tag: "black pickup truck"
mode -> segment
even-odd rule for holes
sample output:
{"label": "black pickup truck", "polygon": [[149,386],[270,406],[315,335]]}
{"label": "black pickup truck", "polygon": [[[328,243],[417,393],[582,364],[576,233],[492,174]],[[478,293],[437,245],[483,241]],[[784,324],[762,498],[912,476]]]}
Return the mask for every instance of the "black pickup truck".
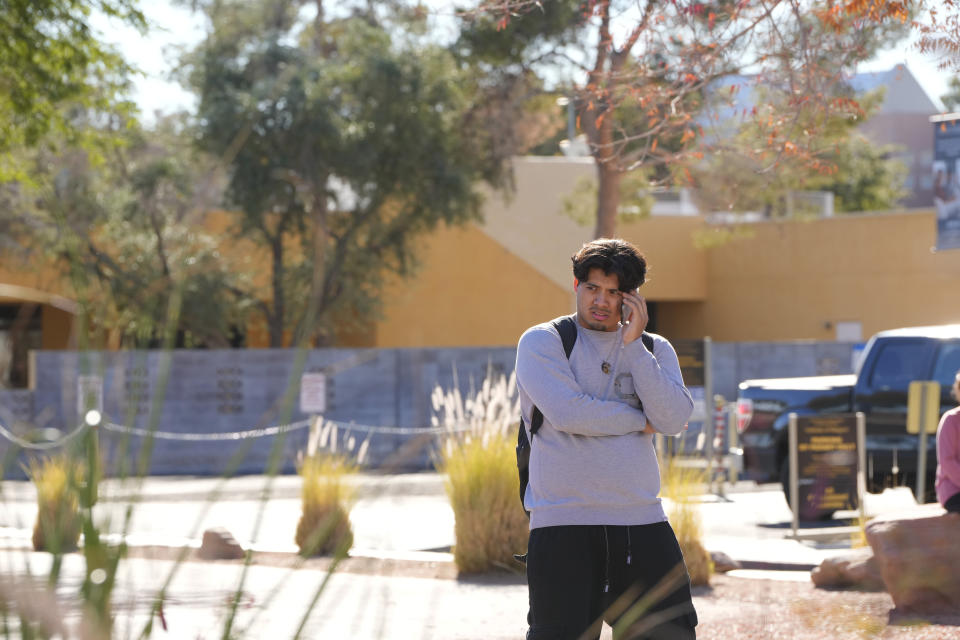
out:
{"label": "black pickup truck", "polygon": [[[788,414],[794,412],[799,415],[864,413],[866,417],[868,490],[877,491],[885,487],[904,485],[914,488],[916,483],[918,436],[906,432],[908,386],[913,380],[934,380],[941,384],[941,414],[957,404],[949,395],[955,376],[960,367],[960,324],[892,330],[876,334],[867,343],[855,374],[845,375],[744,381],[739,386],[737,408],[745,478],[761,482],[780,481],[785,487],[788,471]],[[928,437],[928,486],[927,499],[932,495],[934,471],[936,467],[935,437]]]}

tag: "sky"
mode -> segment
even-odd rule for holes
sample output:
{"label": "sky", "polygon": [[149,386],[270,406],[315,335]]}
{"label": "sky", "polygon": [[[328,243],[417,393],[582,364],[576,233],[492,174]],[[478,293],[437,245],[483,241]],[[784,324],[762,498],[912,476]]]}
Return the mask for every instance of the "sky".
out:
{"label": "sky", "polygon": [[[176,67],[179,48],[189,47],[203,38],[205,30],[204,20],[200,16],[181,6],[172,5],[168,0],[154,0],[144,4],[143,10],[153,27],[145,38],[133,29],[104,19],[94,19],[94,26],[100,31],[103,38],[117,46],[123,55],[143,72],[143,76],[136,79],[132,96],[140,109],[144,122],[154,122],[156,112],[167,113],[194,108],[196,98],[170,77]],[[915,39],[905,41],[890,49],[883,51],[873,60],[860,66],[858,71],[883,71],[902,63],[914,74],[933,102],[942,108],[939,98],[946,93],[950,72],[939,70],[935,59],[923,55],[915,49]]]}

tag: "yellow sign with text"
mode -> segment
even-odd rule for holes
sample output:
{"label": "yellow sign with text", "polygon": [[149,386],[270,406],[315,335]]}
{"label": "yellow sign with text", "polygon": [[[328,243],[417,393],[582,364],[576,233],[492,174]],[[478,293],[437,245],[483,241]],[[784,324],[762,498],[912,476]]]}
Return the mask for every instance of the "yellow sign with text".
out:
{"label": "yellow sign with text", "polygon": [[940,414],[940,383],[933,381],[914,381],[909,384],[908,399],[907,432],[913,434],[919,434],[922,426],[927,433],[935,433],[938,425]]}

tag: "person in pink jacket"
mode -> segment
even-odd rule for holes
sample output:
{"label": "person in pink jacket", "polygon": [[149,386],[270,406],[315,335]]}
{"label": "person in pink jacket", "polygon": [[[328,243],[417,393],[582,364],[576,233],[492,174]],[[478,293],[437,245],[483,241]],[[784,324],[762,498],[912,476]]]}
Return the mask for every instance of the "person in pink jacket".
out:
{"label": "person in pink jacket", "polygon": [[[939,424],[936,437],[938,461],[935,485],[938,500],[948,512],[960,512],[960,405],[944,414]],[[952,389],[952,395],[960,402],[960,371],[958,371]]]}

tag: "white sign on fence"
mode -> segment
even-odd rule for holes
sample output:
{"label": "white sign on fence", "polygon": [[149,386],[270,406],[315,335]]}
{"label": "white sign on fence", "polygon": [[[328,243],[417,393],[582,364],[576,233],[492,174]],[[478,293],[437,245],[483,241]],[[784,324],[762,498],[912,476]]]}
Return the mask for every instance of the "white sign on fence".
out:
{"label": "white sign on fence", "polygon": [[326,412],[326,375],[322,373],[306,373],[301,376],[300,395],[300,412],[308,414],[317,414]]}

